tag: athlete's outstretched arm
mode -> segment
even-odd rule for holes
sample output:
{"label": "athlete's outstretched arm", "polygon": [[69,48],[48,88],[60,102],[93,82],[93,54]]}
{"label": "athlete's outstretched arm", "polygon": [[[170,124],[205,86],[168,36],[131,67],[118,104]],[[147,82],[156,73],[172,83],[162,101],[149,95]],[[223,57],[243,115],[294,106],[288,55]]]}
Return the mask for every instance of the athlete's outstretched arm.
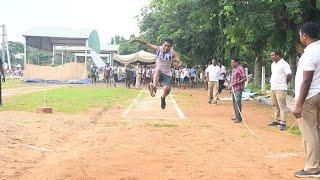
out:
{"label": "athlete's outstretched arm", "polygon": [[144,40],[137,38],[133,38],[129,40],[129,43],[134,42],[138,42],[144,45],[145,45],[149,48],[155,51],[157,51],[159,48],[159,46],[154,45]]}
{"label": "athlete's outstretched arm", "polygon": [[179,67],[180,67],[182,63],[180,59],[180,56],[177,52],[173,51],[173,57],[174,59],[172,63],[173,66],[178,68]]}

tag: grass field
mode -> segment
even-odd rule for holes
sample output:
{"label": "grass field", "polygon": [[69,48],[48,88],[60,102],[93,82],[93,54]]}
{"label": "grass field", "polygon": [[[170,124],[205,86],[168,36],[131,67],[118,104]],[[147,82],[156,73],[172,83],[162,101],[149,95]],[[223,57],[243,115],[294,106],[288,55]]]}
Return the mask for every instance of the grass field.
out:
{"label": "grass field", "polygon": [[36,84],[24,83],[20,80],[22,79],[9,79],[7,78],[5,82],[6,83],[2,83],[2,86],[4,89],[13,88],[25,87],[37,85],[42,85],[40,84]]}
{"label": "grass field", "polygon": [[1,111],[13,110],[18,111],[35,111],[36,108],[44,105],[44,94],[46,98],[45,105],[53,108],[54,112],[75,113],[73,112],[84,111],[97,107],[102,108],[110,107],[115,104],[121,104],[122,105],[129,101],[128,100],[137,95],[139,91],[131,89],[118,88],[114,89],[99,87],[68,86],[56,89],[44,91],[36,92],[28,94],[10,97],[5,100],[5,105],[0,110]]}

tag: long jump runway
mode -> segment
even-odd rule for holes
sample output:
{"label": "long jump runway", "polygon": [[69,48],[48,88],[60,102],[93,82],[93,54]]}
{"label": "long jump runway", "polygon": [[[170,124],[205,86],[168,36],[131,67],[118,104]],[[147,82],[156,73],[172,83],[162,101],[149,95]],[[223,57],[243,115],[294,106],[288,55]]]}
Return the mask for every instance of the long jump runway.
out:
{"label": "long jump runway", "polygon": [[163,110],[161,109],[160,104],[161,95],[163,90],[162,89],[158,89],[155,97],[151,97],[148,91],[146,90],[141,90],[139,94],[138,95],[123,113],[122,117],[127,119],[144,120],[182,120],[186,118],[184,114],[180,108],[179,107],[174,98],[170,93],[170,95],[166,97],[166,101],[167,107]]}

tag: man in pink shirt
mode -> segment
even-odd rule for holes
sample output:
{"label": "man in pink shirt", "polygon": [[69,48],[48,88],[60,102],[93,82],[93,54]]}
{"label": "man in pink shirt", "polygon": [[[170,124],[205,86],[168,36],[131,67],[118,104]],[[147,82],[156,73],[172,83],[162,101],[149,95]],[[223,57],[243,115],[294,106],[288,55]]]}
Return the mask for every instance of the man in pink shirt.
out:
{"label": "man in pink shirt", "polygon": [[235,114],[235,118],[232,119],[235,120],[235,123],[241,123],[242,121],[241,111],[242,109],[242,105],[241,101],[242,97],[242,93],[244,89],[245,81],[247,80],[245,70],[239,63],[239,61],[237,58],[233,58],[231,61],[232,73],[231,79],[232,91],[233,106]]}
{"label": "man in pink shirt", "polygon": [[164,85],[164,89],[163,93],[161,97],[161,109],[165,109],[166,105],[166,101],[165,100],[166,96],[170,93],[171,89],[172,68],[171,69],[172,65],[176,67],[180,67],[181,63],[179,55],[172,49],[173,41],[173,40],[168,38],[164,40],[162,46],[157,46],[140,39],[136,38],[132,38],[129,42],[138,42],[142,44],[155,51],[156,51],[156,63],[155,72],[153,78],[153,82],[148,85],[149,90],[152,97],[154,97],[156,93],[156,87],[159,82]]}

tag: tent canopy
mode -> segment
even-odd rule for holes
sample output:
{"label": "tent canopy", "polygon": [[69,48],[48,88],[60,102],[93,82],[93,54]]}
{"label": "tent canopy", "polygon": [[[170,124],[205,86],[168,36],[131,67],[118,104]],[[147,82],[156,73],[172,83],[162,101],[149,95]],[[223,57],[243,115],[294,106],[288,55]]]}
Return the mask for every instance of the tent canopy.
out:
{"label": "tent canopy", "polygon": [[145,51],[141,50],[141,51],[128,55],[121,55],[115,54],[113,58],[117,61],[124,64],[128,64],[133,63],[137,61],[139,61],[145,63],[155,63],[156,59],[156,55],[149,53]]}

